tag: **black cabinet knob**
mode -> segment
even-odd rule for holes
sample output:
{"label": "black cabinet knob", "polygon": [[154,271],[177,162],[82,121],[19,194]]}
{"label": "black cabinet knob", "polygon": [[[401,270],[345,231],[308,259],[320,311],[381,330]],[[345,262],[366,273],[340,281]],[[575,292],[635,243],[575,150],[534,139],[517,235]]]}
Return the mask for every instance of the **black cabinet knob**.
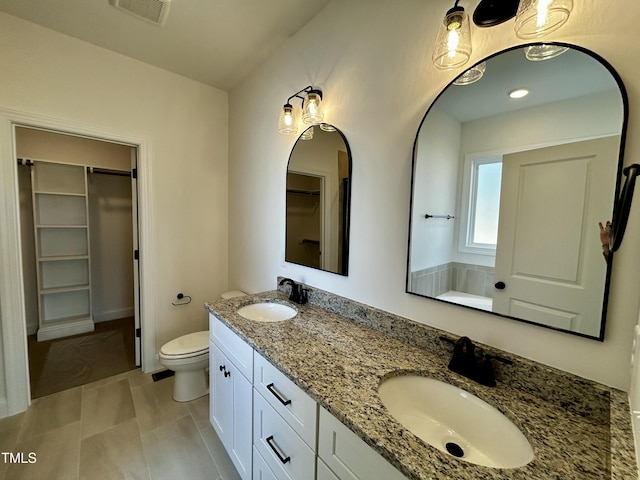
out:
{"label": "black cabinet knob", "polygon": [[504,282],[500,281],[494,284],[495,288],[501,290],[505,289],[506,285]]}

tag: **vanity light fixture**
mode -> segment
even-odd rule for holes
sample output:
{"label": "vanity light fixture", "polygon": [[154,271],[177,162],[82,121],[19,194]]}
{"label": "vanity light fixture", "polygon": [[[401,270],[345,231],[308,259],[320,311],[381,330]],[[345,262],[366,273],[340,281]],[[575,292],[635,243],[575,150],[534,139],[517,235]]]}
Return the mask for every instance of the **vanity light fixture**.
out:
{"label": "vanity light fixture", "polygon": [[473,18],[474,24],[480,27],[491,27],[502,23],[516,16],[520,0],[481,0],[473,14]]}
{"label": "vanity light fixture", "polygon": [[302,119],[305,124],[310,125],[315,125],[319,124],[323,121],[324,117],[322,109],[322,100],[323,96],[322,91],[311,86],[308,86],[288,98],[281,110],[278,125],[279,132],[286,135],[294,135],[298,132],[295,110],[291,103],[292,99],[297,98],[302,99]]}
{"label": "vanity light fixture", "polygon": [[528,39],[540,37],[554,31],[563,25],[568,19],[573,6],[573,0],[521,0],[517,12],[515,24],[515,33],[519,38]]}
{"label": "vanity light fixture", "polygon": [[452,83],[459,86],[469,85],[476,82],[482,78],[486,69],[486,62],[481,62],[467,70]]}
{"label": "vanity light fixture", "polygon": [[462,7],[458,6],[460,0],[456,0],[454,6],[448,10],[439,28],[432,59],[437,68],[445,70],[450,70],[465,64],[469,59],[472,50],[469,18]]}
{"label": "vanity light fixture", "polygon": [[509,92],[509,97],[515,99],[517,99],[525,97],[529,92],[529,90],[525,88],[519,88]]}

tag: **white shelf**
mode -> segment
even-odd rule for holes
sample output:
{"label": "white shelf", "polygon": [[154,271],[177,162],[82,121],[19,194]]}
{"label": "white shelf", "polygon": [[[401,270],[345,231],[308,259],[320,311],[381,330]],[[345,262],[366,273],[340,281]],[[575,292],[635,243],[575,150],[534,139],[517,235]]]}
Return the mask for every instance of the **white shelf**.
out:
{"label": "white shelf", "polygon": [[91,309],[91,292],[87,188],[85,166],[61,164],[37,161],[32,168],[32,188],[34,215],[34,227],[36,239],[37,276],[39,296],[39,322],[38,341],[47,340],[92,331],[94,328]]}

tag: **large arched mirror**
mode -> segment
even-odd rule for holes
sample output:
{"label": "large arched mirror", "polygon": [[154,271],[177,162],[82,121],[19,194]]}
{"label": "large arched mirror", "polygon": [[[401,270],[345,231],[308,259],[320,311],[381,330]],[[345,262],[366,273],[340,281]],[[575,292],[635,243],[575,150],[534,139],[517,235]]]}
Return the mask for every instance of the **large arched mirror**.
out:
{"label": "large arched mirror", "polygon": [[[534,45],[534,53],[543,53],[542,58],[528,58],[526,46],[511,49],[487,58],[483,77],[467,85],[461,77],[445,88],[427,112],[418,131],[414,148],[409,256],[407,276],[407,292],[591,338],[603,340],[612,256],[604,258],[598,223],[611,220],[620,176],[627,114],[627,98],[620,78],[605,61],[584,49],[566,45],[553,45],[567,49],[551,59],[544,56],[551,46]],[[512,92],[526,89],[529,94],[518,98]]]}
{"label": "large arched mirror", "polygon": [[345,136],[333,126],[326,123],[306,129],[295,143],[288,162],[286,188],[286,234],[285,261],[347,276],[348,272],[351,164],[351,153]]}

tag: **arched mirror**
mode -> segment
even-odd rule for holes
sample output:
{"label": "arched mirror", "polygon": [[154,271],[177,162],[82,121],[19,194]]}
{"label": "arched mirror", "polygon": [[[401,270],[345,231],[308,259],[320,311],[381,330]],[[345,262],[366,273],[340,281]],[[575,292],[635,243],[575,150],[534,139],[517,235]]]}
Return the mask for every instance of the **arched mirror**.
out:
{"label": "arched mirror", "polygon": [[346,276],[348,272],[351,164],[351,153],[345,136],[334,126],[326,124],[310,127],[302,133],[294,145],[288,162],[286,188],[286,234],[285,261]]}
{"label": "arched mirror", "polygon": [[[514,48],[487,58],[483,77],[470,84],[461,77],[445,88],[428,110],[419,129],[414,146],[410,238],[407,279],[407,292],[595,339],[603,340],[612,256],[604,257],[598,224],[611,220],[620,176],[627,115],[627,100],[622,82],[613,69],[597,55],[572,45],[536,45],[533,54],[559,47],[555,57],[544,54],[532,57],[528,47]],[[513,94],[516,90],[529,91],[522,97]]]}

